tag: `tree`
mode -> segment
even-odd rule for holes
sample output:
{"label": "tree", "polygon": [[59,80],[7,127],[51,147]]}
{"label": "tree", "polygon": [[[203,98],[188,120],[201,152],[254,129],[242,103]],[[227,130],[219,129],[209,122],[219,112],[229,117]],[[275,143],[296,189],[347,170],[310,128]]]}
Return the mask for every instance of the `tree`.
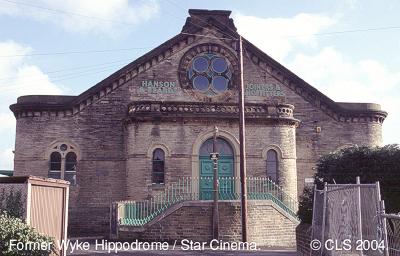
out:
{"label": "tree", "polygon": [[[339,150],[335,152],[326,155],[320,158],[317,163],[317,172],[314,176],[316,185],[318,189],[323,189],[323,182],[342,184],[348,184],[355,183],[357,175],[362,183],[371,183],[380,182],[382,199],[385,200],[386,208],[386,213],[395,213],[400,212],[400,148],[398,144],[393,144],[382,147],[351,147]],[[311,188],[305,188],[304,192],[300,199],[299,206],[299,216],[304,223],[311,223],[312,214],[313,192]]]}

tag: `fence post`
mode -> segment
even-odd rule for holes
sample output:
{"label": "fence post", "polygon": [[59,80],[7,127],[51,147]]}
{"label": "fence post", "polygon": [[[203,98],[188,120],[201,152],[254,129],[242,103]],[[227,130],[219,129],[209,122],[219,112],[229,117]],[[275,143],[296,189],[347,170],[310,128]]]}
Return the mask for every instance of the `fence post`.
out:
{"label": "fence post", "polygon": [[[316,212],[315,214],[316,209],[315,211],[316,205],[316,199],[317,187],[318,186],[314,185],[314,189],[313,204],[312,215],[312,219],[311,236],[311,240],[315,239],[314,238],[314,230],[316,227],[315,222],[316,216],[315,218]],[[312,250],[310,250],[310,255],[312,255]]]}
{"label": "fence post", "polygon": [[[362,220],[361,203],[361,194],[360,177],[358,176],[356,177],[357,191],[357,208],[358,220],[358,224],[359,238],[361,242],[362,240]],[[363,251],[361,250],[360,249],[359,253],[361,256],[363,255]]]}
{"label": "fence post", "polygon": [[109,238],[112,239],[116,239],[118,236],[118,216],[119,204],[117,203],[111,203],[110,206],[110,231]]}
{"label": "fence post", "polygon": [[382,220],[383,228],[384,246],[385,246],[384,253],[385,256],[389,256],[389,247],[387,233],[387,226],[385,214],[385,204],[383,200],[381,200],[380,203],[380,214],[382,214]]}
{"label": "fence post", "polygon": [[322,256],[323,254],[324,247],[325,243],[325,232],[326,210],[327,192],[327,182],[325,182],[324,185],[323,206],[323,217],[322,222],[321,243],[322,247],[321,245],[320,255]]}
{"label": "fence post", "polygon": [[[377,224],[382,230],[382,240],[383,238],[385,248],[384,249],[384,255],[386,256],[390,255],[388,254],[387,241],[387,236],[386,223],[386,219],[384,216],[385,212],[384,208],[384,204],[382,207],[380,188],[380,184],[378,180],[375,184],[376,188],[377,204]],[[377,241],[379,238],[380,237],[377,237]]]}

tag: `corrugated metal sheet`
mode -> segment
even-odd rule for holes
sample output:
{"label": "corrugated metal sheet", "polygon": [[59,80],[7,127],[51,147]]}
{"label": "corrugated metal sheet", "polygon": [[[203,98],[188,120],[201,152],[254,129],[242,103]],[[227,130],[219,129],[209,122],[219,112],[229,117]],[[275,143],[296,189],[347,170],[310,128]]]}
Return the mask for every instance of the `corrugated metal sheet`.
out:
{"label": "corrugated metal sheet", "polygon": [[31,209],[30,218],[30,225],[36,228],[38,232],[54,237],[55,241],[59,241],[63,239],[64,225],[63,227],[64,219],[64,189],[59,187],[52,187],[32,185],[31,200],[30,211]]}

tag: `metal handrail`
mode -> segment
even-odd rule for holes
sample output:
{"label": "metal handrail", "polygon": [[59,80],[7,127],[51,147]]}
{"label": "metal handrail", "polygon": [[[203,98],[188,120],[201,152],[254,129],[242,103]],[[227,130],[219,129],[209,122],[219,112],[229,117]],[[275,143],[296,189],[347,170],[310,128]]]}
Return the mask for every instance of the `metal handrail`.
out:
{"label": "metal handrail", "polygon": [[[116,203],[119,205],[118,216],[119,225],[142,226],[149,222],[172,206],[179,203],[187,201],[204,200],[212,200],[212,195],[211,198],[200,191],[200,183],[203,182],[212,184],[214,177],[181,177],[178,181],[167,186],[164,191],[147,200],[139,201],[121,201]],[[254,177],[247,177],[248,200],[269,200],[296,219],[298,219],[296,213],[298,204],[296,200],[290,197],[283,189],[268,178]],[[241,186],[236,186],[239,182],[239,177],[219,177],[219,196],[220,200],[238,200],[240,197],[240,191],[235,190]]]}

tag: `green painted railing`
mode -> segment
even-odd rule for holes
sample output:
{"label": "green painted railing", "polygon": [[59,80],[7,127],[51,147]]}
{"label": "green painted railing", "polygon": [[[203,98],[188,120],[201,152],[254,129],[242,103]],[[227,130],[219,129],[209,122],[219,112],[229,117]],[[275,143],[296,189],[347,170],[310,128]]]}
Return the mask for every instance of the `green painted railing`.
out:
{"label": "green painted railing", "polygon": [[262,178],[256,177],[247,177],[247,192],[249,200],[270,200],[273,202],[283,210],[298,220],[297,214],[298,204],[297,200],[293,198],[289,195],[278,185],[269,179],[261,177]]}
{"label": "green painted railing", "polygon": [[[178,203],[186,201],[203,200],[212,200],[214,196],[210,195],[211,191],[203,188],[213,183],[213,177],[199,177],[195,178],[189,177],[182,177],[176,182],[166,187],[164,191],[148,200],[140,201],[125,201],[117,202],[118,208],[118,220],[120,225],[142,226],[149,222],[156,217],[164,212],[169,208]],[[285,193],[282,188],[267,178],[247,177],[248,200],[270,200],[287,213],[297,219],[297,201]],[[240,200],[240,190],[237,191],[240,186],[239,178],[233,177],[221,177],[219,180],[219,196],[220,200]],[[199,188],[202,183],[202,189]]]}

